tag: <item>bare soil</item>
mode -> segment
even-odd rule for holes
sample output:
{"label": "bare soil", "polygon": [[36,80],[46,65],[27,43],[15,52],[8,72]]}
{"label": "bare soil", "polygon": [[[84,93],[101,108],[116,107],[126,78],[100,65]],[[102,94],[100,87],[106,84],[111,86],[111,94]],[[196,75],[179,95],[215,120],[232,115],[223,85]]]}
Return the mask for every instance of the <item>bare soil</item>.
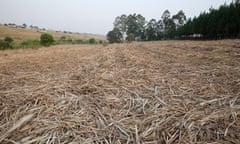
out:
{"label": "bare soil", "polygon": [[34,50],[28,49],[0,51],[0,143],[70,143],[74,144],[91,143],[111,143],[115,144],[126,143],[136,144],[171,143],[240,143],[240,40],[223,40],[221,41],[169,41],[117,44],[112,44],[107,46],[95,45],[70,45],[56,46]]}

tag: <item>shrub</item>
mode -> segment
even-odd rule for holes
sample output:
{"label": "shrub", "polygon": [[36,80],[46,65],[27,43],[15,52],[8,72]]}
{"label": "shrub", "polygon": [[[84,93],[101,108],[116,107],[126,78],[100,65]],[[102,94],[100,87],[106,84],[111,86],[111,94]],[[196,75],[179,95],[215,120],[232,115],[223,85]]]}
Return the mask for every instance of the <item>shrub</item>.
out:
{"label": "shrub", "polygon": [[12,43],[11,41],[10,47],[13,49],[21,48],[21,46],[19,42],[17,42],[13,41]]}
{"label": "shrub", "polygon": [[20,42],[22,43],[20,44],[22,48],[24,48],[28,47],[28,45],[27,41],[22,41],[24,42]]}
{"label": "shrub", "polygon": [[53,36],[49,34],[45,33],[41,35],[40,39],[40,43],[45,46],[51,46],[49,45],[53,44],[54,40]]}
{"label": "shrub", "polygon": [[9,46],[9,45],[6,41],[2,40],[0,40],[0,50],[3,50],[8,48]]}
{"label": "shrub", "polygon": [[83,44],[85,42],[83,40],[79,39],[77,40],[75,40],[75,44]]}
{"label": "shrub", "polygon": [[10,37],[5,37],[4,41],[10,44],[12,41],[13,43],[13,39]]}
{"label": "shrub", "polygon": [[13,41],[14,40],[10,37],[5,37],[4,40],[0,40],[0,50],[4,50],[7,49],[12,48],[11,44]]}
{"label": "shrub", "polygon": [[66,39],[67,44],[73,44],[73,41],[70,37],[67,41]]}
{"label": "shrub", "polygon": [[90,38],[89,40],[89,44],[95,44],[96,42],[97,41],[93,38]]}
{"label": "shrub", "polygon": [[40,41],[38,40],[26,40],[28,41],[24,41],[21,43],[21,47],[24,48],[36,48],[40,46]]}

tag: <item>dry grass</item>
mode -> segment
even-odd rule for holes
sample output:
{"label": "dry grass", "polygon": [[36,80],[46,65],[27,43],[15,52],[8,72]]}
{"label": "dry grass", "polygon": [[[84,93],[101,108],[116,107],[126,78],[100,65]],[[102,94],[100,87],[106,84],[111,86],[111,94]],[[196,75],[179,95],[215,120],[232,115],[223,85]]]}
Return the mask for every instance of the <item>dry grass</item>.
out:
{"label": "dry grass", "polygon": [[45,33],[49,33],[49,34],[53,35],[55,40],[59,40],[62,36],[67,36],[65,37],[70,38],[73,40],[79,40],[77,39],[87,40],[91,38],[94,38],[98,40],[105,40],[105,37],[101,36],[86,34],[70,34],[61,32],[49,31],[43,31],[27,29],[17,28],[9,27],[1,25],[0,26],[0,39],[4,39],[7,35],[8,36],[12,38],[16,41],[21,41],[31,39],[40,39],[41,34]]}
{"label": "dry grass", "polygon": [[110,144],[131,143],[141,144],[172,143],[240,143],[240,57],[239,40],[226,40],[222,41],[201,42],[183,41],[171,41],[123,44],[116,44],[105,46],[58,46],[33,50],[12,50],[0,52],[0,143],[69,143],[73,144],[102,143]]}

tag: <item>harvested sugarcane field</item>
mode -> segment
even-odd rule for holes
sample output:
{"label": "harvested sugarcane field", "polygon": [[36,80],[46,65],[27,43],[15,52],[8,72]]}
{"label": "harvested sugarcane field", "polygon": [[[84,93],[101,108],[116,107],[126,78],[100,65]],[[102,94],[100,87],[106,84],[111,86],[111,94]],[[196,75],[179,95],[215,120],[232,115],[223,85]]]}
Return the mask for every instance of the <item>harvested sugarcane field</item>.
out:
{"label": "harvested sugarcane field", "polygon": [[20,49],[0,51],[0,143],[7,144],[35,143],[42,144],[49,143],[53,144],[58,143],[85,144],[93,143],[112,144],[123,144],[188,143],[240,143],[240,40],[198,41],[175,41],[144,42],[137,42],[117,44],[91,45],[59,45],[34,49]]}

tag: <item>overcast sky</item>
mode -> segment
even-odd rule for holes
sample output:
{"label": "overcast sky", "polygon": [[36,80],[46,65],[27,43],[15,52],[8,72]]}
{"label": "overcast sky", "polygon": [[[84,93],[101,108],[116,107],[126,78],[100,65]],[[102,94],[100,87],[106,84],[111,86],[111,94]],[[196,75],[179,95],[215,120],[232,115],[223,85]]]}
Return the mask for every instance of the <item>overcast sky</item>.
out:
{"label": "overcast sky", "polygon": [[225,3],[229,4],[232,0],[0,0],[0,23],[12,23],[21,24],[25,23],[28,25],[40,26],[38,27],[43,28],[58,30],[64,30],[83,33],[105,34],[113,28],[113,22],[116,16],[119,16],[123,14],[128,14],[137,13],[141,14],[148,20],[152,19],[150,18],[160,19],[163,12],[167,9],[172,13],[170,14],[176,14],[179,10],[183,10],[188,18],[191,17],[198,16],[202,12],[207,10],[211,7],[216,8]]}

